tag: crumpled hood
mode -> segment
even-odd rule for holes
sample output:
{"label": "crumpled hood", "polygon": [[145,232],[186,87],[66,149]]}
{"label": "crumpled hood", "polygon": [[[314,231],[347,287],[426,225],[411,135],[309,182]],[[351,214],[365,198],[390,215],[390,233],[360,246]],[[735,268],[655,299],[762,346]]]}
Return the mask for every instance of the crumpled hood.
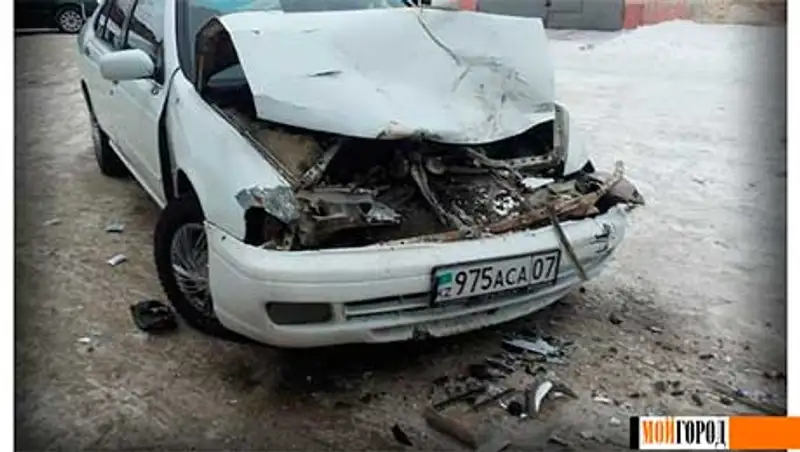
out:
{"label": "crumpled hood", "polygon": [[554,82],[546,35],[541,20],[459,11],[407,8],[303,13],[261,12],[241,12],[225,15],[218,19],[230,35],[254,98],[257,115],[262,119],[293,126],[363,138],[397,138],[420,136],[432,141],[459,144],[482,144],[514,136],[541,122],[553,118]]}

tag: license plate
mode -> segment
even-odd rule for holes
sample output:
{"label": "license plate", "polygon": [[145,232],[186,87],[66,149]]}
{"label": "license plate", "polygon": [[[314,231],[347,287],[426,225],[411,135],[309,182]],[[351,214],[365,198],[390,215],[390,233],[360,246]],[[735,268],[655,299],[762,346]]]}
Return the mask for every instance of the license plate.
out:
{"label": "license plate", "polygon": [[553,250],[544,252],[496,260],[485,260],[435,268],[432,275],[433,289],[433,302],[438,303],[537,285],[554,284],[557,278],[560,262],[560,250]]}

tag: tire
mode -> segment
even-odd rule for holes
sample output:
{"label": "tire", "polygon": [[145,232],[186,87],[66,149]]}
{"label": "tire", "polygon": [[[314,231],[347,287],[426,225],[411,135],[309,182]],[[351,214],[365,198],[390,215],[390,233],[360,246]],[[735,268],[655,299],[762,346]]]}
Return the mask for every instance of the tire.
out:
{"label": "tire", "polygon": [[67,5],[58,9],[54,17],[56,26],[62,33],[77,34],[81,29],[85,20],[83,16],[83,12],[79,5]]}
{"label": "tire", "polygon": [[[160,283],[169,301],[177,313],[192,327],[214,337],[240,342],[246,342],[250,340],[224,327],[219,321],[214,313],[213,304],[208,286],[208,251],[205,237],[204,216],[200,203],[193,194],[184,194],[170,201],[162,212],[156,227],[154,237],[154,257]],[[205,290],[201,296],[186,295],[185,287],[186,275],[190,274],[192,265],[175,262],[181,257],[176,257],[173,248],[178,246],[187,237],[188,233],[194,241],[198,240],[206,246],[199,247],[204,250],[205,256],[195,268],[205,279]],[[183,275],[179,277],[174,265],[183,268],[189,268],[190,272],[182,271]],[[197,263],[198,259],[186,259],[186,261]],[[201,298],[208,302],[201,307]]]}
{"label": "tire", "polygon": [[102,130],[92,109],[87,99],[87,105],[89,110],[91,133],[94,153],[98,166],[103,174],[109,177],[116,178],[126,178],[129,174],[128,169],[119,157],[111,147],[108,135]]}

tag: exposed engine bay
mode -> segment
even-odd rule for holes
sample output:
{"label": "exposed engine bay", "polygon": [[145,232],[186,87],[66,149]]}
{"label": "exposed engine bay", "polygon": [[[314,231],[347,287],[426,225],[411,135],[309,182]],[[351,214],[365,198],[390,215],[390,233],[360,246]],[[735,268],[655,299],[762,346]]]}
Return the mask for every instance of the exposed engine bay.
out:
{"label": "exposed engine bay", "polygon": [[[582,218],[598,214],[619,203],[638,204],[642,200],[634,188],[623,180],[621,163],[611,175],[586,169],[566,179],[557,178],[563,167],[563,151],[555,121],[545,122],[518,136],[486,145],[462,146],[439,144],[416,139],[388,140],[358,139],[286,127],[250,118],[234,107],[220,110],[230,121],[242,129],[294,187],[244,188],[236,197],[247,212],[248,243],[277,249],[296,250],[363,246],[385,242],[444,241],[466,239],[538,227],[551,223],[554,214],[558,220]],[[549,183],[534,188],[526,182],[531,178],[550,179]]]}
{"label": "exposed engine bay", "polygon": [[[277,93],[257,95],[248,82],[249,77],[272,77],[252,59],[249,76],[243,68],[230,37],[219,22],[211,21],[200,33],[197,64],[197,87],[207,102],[241,132],[280,173],[289,185],[273,187],[245,187],[235,196],[245,212],[246,230],[245,242],[255,246],[285,250],[302,250],[417,242],[462,240],[535,228],[563,220],[583,218],[599,214],[620,203],[632,205],[644,203],[635,188],[623,178],[621,162],[611,174],[595,172],[591,166],[563,178],[567,136],[565,113],[556,103],[521,105],[538,114],[516,118],[538,118],[528,130],[480,144],[442,144],[449,141],[421,133],[410,133],[399,124],[388,124],[373,138],[317,131],[264,119]],[[472,90],[450,99],[471,107]],[[498,126],[498,118],[512,114],[503,109],[487,111]],[[242,45],[254,35],[242,30],[237,35]],[[272,88],[260,78],[254,78],[261,92]],[[318,105],[314,115],[323,116],[328,112]],[[312,74],[311,80],[329,80],[317,74]],[[347,124],[345,112],[337,125]],[[254,41],[251,53],[255,53],[260,41]],[[420,26],[415,18],[411,23],[415,30]],[[533,77],[536,71],[529,67],[527,74]],[[426,43],[430,38],[426,33],[420,43]],[[490,131],[480,136],[496,136]],[[539,38],[546,44],[543,32]]]}

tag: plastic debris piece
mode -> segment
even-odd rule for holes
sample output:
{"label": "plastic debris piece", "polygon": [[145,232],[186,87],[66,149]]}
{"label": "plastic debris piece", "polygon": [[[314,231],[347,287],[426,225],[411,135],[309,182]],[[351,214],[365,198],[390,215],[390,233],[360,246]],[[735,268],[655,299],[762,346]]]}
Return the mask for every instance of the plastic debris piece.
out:
{"label": "plastic debris piece", "polygon": [[116,223],[116,222],[110,224],[106,226],[105,231],[109,233],[123,233],[125,229],[125,225],[121,223]]}
{"label": "plastic debris piece", "polygon": [[610,405],[613,404],[613,400],[607,397],[601,396],[594,396],[593,401],[598,403]]}
{"label": "plastic debris piece", "polygon": [[520,349],[548,357],[558,355],[560,351],[557,347],[555,347],[544,340],[540,338],[533,340],[518,338],[513,339],[507,339],[502,342],[509,347]]}
{"label": "plastic debris piece", "polygon": [[56,225],[61,224],[62,220],[59,218],[53,218],[49,220],[48,220],[43,223],[44,226],[52,226]]}
{"label": "plastic debris piece", "polygon": [[405,432],[401,428],[398,424],[394,424],[391,430],[394,437],[398,443],[408,446],[413,446],[413,444]]}
{"label": "plastic debris piece", "polygon": [[130,306],[131,313],[135,324],[140,330],[150,333],[159,333],[171,331],[177,329],[177,321],[172,311],[163,303],[157,300],[145,300]]}
{"label": "plastic debris piece", "polygon": [[114,267],[119,265],[127,261],[127,256],[123,254],[117,254],[110,258],[107,262],[111,267]]}
{"label": "plastic debris piece", "polygon": [[550,391],[554,386],[552,382],[547,380],[538,382],[532,389],[533,391],[533,407],[528,407],[533,409],[533,413],[528,414],[538,413],[540,411],[542,402],[547,396]]}

